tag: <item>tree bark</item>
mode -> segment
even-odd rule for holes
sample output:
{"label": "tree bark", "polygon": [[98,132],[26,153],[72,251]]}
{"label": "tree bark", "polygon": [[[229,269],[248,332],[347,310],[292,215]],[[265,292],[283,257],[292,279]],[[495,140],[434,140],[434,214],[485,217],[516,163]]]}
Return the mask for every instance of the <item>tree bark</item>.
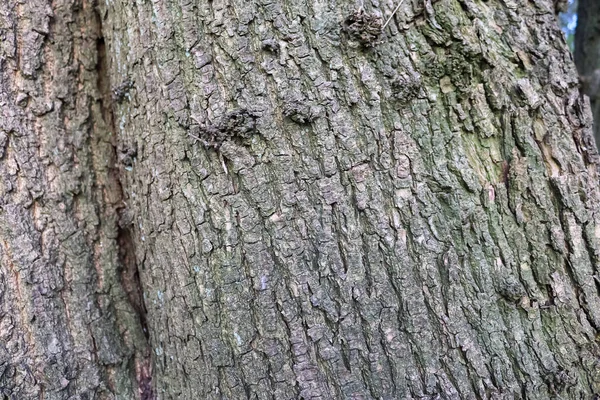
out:
{"label": "tree bark", "polygon": [[575,62],[583,84],[582,87],[584,93],[590,97],[591,108],[595,123],[593,128],[596,144],[600,143],[600,104],[599,98],[600,96],[600,2],[593,0],[578,0],[577,24],[575,36]]}
{"label": "tree bark", "polygon": [[0,172],[2,179],[0,186],[0,389],[4,399],[98,399],[135,398],[148,366],[143,356],[148,350],[138,314],[125,290],[128,277],[119,254],[123,237],[117,226],[117,209],[122,206],[122,197],[115,159],[116,138],[101,90],[107,76],[102,69],[103,46],[98,13],[90,1],[48,0],[16,1],[0,1]]}
{"label": "tree bark", "polygon": [[600,198],[597,153],[592,135],[590,107],[579,93],[576,70],[556,21],[553,0],[407,0],[392,17],[398,2],[365,3],[362,10],[352,1],[126,0],[10,0],[0,3],[0,175],[0,392],[8,399],[588,399],[600,392],[598,329],[600,325]]}

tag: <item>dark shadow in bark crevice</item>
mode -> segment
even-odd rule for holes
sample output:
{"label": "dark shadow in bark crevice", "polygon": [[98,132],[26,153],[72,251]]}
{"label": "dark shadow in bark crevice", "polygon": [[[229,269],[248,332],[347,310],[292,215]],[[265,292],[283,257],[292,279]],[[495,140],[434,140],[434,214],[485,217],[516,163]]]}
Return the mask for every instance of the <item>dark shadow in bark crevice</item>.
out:
{"label": "dark shadow in bark crevice", "polygon": [[[123,186],[121,177],[123,172],[123,166],[128,166],[124,161],[122,152],[118,152],[117,133],[114,114],[116,103],[120,103],[133,84],[129,81],[120,84],[113,90],[113,85],[110,78],[110,59],[107,53],[109,50],[103,36],[102,17],[96,8],[96,13],[99,29],[99,34],[96,41],[97,51],[97,88],[100,94],[99,100],[103,119],[107,129],[111,131],[110,140],[113,150],[109,166],[109,173],[115,181],[114,189],[119,192],[116,197],[122,200],[114,204],[115,212],[118,217],[117,232],[118,260],[118,280],[130,306],[140,322],[137,328],[141,330],[145,339],[142,343],[135,343],[134,354],[131,367],[137,381],[139,400],[152,400],[156,398],[152,386],[152,362],[150,342],[150,336],[147,323],[147,311],[144,301],[142,284],[136,256],[135,236],[132,227],[132,219],[123,200]],[[130,150],[124,153],[127,156],[135,156]]]}

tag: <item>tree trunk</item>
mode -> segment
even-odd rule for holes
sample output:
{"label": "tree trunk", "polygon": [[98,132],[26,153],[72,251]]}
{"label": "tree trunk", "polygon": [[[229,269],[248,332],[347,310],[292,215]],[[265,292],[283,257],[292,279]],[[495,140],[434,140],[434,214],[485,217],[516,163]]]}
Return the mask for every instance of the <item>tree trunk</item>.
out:
{"label": "tree trunk", "polygon": [[8,399],[588,399],[600,392],[600,274],[600,198],[597,154],[591,131],[591,110],[579,94],[576,70],[555,19],[553,0],[406,0],[380,33],[398,2],[364,3],[364,11],[351,1],[129,0],[11,0],[0,2],[0,173],[0,392]]}
{"label": "tree trunk", "polygon": [[591,107],[595,122],[593,127],[596,143],[600,144],[600,2],[596,0],[578,0],[578,18],[575,37],[575,61],[578,70],[581,76],[583,91],[590,99]]}
{"label": "tree trunk", "polygon": [[0,391],[3,399],[93,399],[134,398],[149,366],[148,349],[137,313],[126,290],[130,278],[118,253],[127,251],[128,237],[117,225],[117,209],[123,205],[114,149],[117,141],[111,122],[110,104],[105,103],[101,89],[107,85],[100,20],[91,1],[53,0],[4,1],[0,2],[0,240]]}

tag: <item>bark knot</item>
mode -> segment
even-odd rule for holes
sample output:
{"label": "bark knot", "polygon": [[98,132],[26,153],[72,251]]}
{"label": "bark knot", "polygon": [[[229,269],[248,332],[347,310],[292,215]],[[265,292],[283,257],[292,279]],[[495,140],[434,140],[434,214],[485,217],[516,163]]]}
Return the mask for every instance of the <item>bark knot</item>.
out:
{"label": "bark knot", "polygon": [[373,47],[379,43],[383,30],[383,19],[379,15],[371,13],[367,13],[361,8],[348,16],[344,22],[344,26],[345,30],[351,38],[355,40],[365,47]]}
{"label": "bark knot", "polygon": [[117,86],[113,88],[112,93],[112,98],[114,102],[120,103],[128,96],[130,91],[134,86],[134,82],[129,79],[127,79]]}
{"label": "bark knot", "polygon": [[196,126],[189,135],[193,138],[200,141],[206,148],[213,148],[218,149],[226,141],[235,138],[248,139],[256,132],[256,122],[257,116],[245,109],[238,109],[227,113],[222,117],[218,123],[212,125],[202,126]]}
{"label": "bark knot", "polygon": [[421,89],[422,84],[422,80],[420,74],[416,73],[411,73],[403,74],[398,76],[392,81],[391,86],[392,91],[394,98],[402,104],[406,104],[418,96]]}

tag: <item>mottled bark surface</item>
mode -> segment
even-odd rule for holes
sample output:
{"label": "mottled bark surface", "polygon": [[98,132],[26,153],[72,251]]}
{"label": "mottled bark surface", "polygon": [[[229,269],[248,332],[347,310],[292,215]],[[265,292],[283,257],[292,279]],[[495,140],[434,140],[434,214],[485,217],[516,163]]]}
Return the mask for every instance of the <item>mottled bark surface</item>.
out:
{"label": "mottled bark surface", "polygon": [[0,399],[114,399],[117,392],[120,399],[137,398],[136,374],[142,383],[146,346],[139,315],[125,290],[130,274],[120,256],[119,243],[127,240],[118,228],[117,210],[123,206],[115,155],[116,139],[100,88],[106,85],[102,73],[100,21],[92,3],[88,1],[54,0],[0,1],[0,346]]}
{"label": "mottled bark surface", "polygon": [[579,94],[576,71],[557,24],[552,0],[475,0],[405,1],[381,36],[376,32],[398,3],[365,3],[363,13],[350,1],[177,0],[29,1],[0,3],[1,62],[0,183],[0,389],[7,398],[225,399],[591,399],[600,389],[598,330],[600,326],[600,201],[598,165],[589,109]]}
{"label": "mottled bark surface", "polygon": [[594,132],[596,143],[600,143],[600,2],[596,0],[578,0],[578,16],[575,38],[575,61],[579,72],[582,78],[583,88],[583,92],[590,97],[591,106],[594,119]]}

